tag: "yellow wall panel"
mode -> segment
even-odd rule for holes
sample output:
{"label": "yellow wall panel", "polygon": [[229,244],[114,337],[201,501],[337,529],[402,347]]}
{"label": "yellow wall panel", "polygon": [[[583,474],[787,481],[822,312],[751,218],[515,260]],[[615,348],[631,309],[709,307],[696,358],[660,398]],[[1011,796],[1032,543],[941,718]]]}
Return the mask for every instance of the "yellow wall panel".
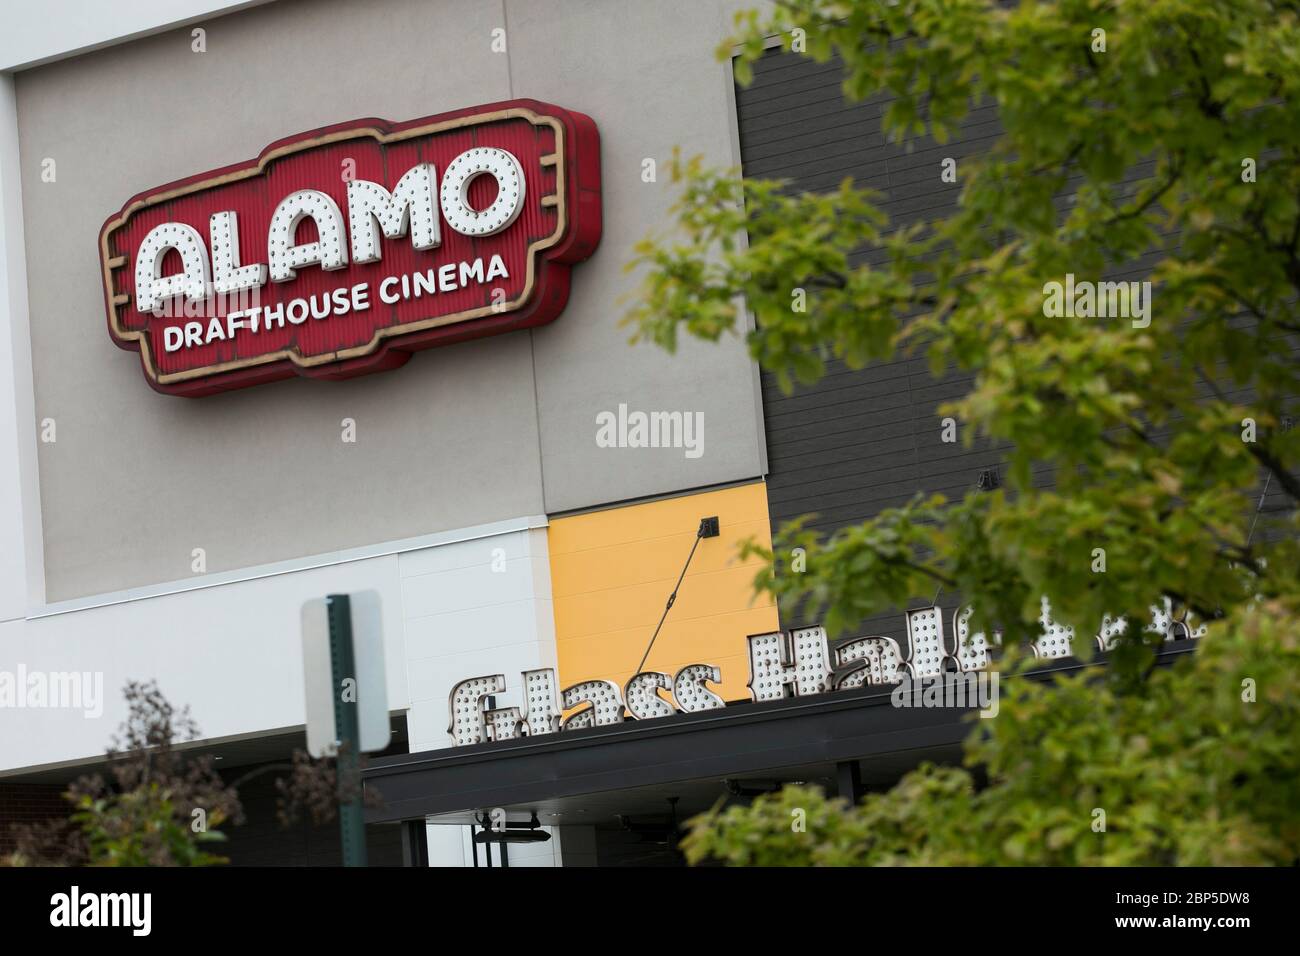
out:
{"label": "yellow wall panel", "polygon": [[695,538],[700,518],[717,515],[720,526],[720,537],[701,540],[675,602],[643,668],[671,673],[689,663],[713,663],[722,669],[721,694],[728,700],[748,699],[745,636],[778,629],[777,608],[769,595],[754,596],[752,582],[762,563],[753,557],[742,563],[738,556],[739,542],[751,538],[770,548],[770,533],[765,484],[759,483],[551,520],[548,534],[560,680],[564,686],[588,679],[609,679],[622,686],[636,671]]}

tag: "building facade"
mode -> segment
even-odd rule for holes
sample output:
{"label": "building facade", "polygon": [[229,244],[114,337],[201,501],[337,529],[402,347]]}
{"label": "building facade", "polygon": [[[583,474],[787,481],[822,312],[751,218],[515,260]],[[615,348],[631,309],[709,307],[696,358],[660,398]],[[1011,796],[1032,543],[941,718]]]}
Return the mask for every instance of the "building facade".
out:
{"label": "building facade", "polygon": [[[289,758],[306,723],[300,615],[304,602],[332,593],[379,592],[393,742],[368,778],[389,804],[369,824],[371,863],[424,862],[443,865],[672,863],[671,822],[729,793],[741,797],[789,779],[817,779],[848,793],[889,781],[924,757],[950,759],[962,734],[954,717],[897,712],[870,682],[807,702],[788,691],[751,705],[751,636],[794,632],[817,623],[752,591],[757,559],[739,557],[743,540],[767,546],[780,522],[811,511],[828,530],[925,491],[957,492],[996,480],[997,449],[939,443],[935,407],[961,390],[960,378],[935,384],[918,359],[832,373],[815,387],[784,396],[733,336],[712,345],[684,338],[675,355],[630,342],[619,320],[636,279],[623,271],[637,239],[666,226],[674,192],[660,171],[675,150],[817,190],[850,175],[885,192],[892,217],[933,215],[954,198],[925,149],[903,154],[879,140],[877,104],[845,104],[835,63],[819,65],[773,50],[743,90],[713,52],[732,27],[735,0],[377,0],[279,0],[254,4],[190,0],[74,16],[69,2],[3,40],[0,122],[0,673],[84,676],[97,691],[74,707],[21,701],[0,710],[0,823],[47,813],[51,792],[99,761],[126,708],[120,691],[128,680],[155,680],[173,703],[187,705],[232,780]],[[358,121],[393,124],[526,100],[589,116],[598,136],[600,242],[569,269],[563,305],[548,321],[417,351],[399,368],[330,381],[304,374],[193,398],[161,393],[105,327],[105,305],[116,316],[112,270],[135,268],[131,252],[97,247],[105,220],[160,185],[248,164],[285,139]],[[729,706],[532,738],[451,744],[448,701],[464,679],[505,674],[499,706],[517,705],[520,674],[553,670],[557,690],[599,681],[624,690],[634,675],[716,667],[703,686]],[[269,775],[241,787],[249,822],[231,832],[234,863],[336,862],[335,831],[276,828]],[[895,641],[902,661],[918,659],[920,625],[901,610],[859,632]],[[494,808],[512,823],[537,821],[552,839],[528,843],[474,842]],[[952,652],[957,595],[936,596],[940,651]],[[975,113],[957,156],[993,134],[992,117]],[[153,275],[173,274],[161,251]]]}

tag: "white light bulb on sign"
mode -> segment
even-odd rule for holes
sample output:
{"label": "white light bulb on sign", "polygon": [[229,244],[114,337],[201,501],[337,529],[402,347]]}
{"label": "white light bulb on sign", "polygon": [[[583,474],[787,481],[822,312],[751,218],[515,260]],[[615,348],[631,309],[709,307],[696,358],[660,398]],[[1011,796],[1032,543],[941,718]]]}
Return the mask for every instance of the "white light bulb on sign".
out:
{"label": "white light bulb on sign", "polygon": [[[990,644],[984,632],[971,633],[970,622],[975,608],[968,606],[953,613],[953,626],[955,638],[955,655],[959,671],[970,672],[985,669],[990,665]],[[994,632],[994,643],[1000,643],[1000,633]]]}
{"label": "white light bulb on sign", "polygon": [[673,681],[673,693],[678,706],[682,711],[690,713],[723,708],[726,704],[721,697],[705,686],[708,682],[716,683],[721,680],[721,670],[715,666],[704,664],[691,664],[678,671]]}
{"label": "white light bulb on sign", "polygon": [[[468,236],[486,236],[498,233],[513,223],[522,210],[526,190],[523,170],[516,158],[505,150],[487,147],[478,147],[463,152],[450,163],[443,176],[440,193],[440,206],[448,225],[458,233]],[[475,210],[469,203],[469,186],[481,175],[490,175],[496,180],[498,188],[497,196],[485,210]]]}
{"label": "white light bulb on sign", "polygon": [[555,671],[549,668],[524,671],[523,678],[527,702],[525,716],[529,736],[539,736],[559,731],[561,711],[557,700]]}
{"label": "white light bulb on sign", "polygon": [[672,682],[668,674],[657,672],[642,672],[632,677],[627,683],[625,689],[626,707],[633,718],[640,720],[669,716],[674,713],[674,709],[656,693],[660,689],[671,690]]}
{"label": "white light bulb on sign", "polygon": [[519,707],[505,707],[484,711],[487,738],[494,741],[501,741],[515,739],[525,734],[523,715]]}
{"label": "white light bulb on sign", "polygon": [[831,689],[832,667],[827,633],[822,626],[794,629],[790,634],[796,677],[795,696],[806,696],[824,693]]}
{"label": "white light bulb on sign", "polygon": [[1041,611],[1039,621],[1043,628],[1043,632],[1031,646],[1036,657],[1051,659],[1071,656],[1072,650],[1072,640],[1075,628],[1059,624],[1052,619],[1049,599],[1044,595],[1041,599]]}
{"label": "white light bulb on sign", "polygon": [[784,699],[787,695],[783,656],[785,633],[779,631],[766,634],[748,636],[747,643],[750,661],[750,690],[753,701],[762,701]]}
{"label": "white light bulb on sign", "polygon": [[377,262],[381,257],[379,233],[390,239],[400,238],[410,231],[413,249],[431,250],[441,244],[440,221],[434,199],[436,169],[431,163],[418,163],[401,177],[391,193],[380,184],[364,180],[352,180],[347,183],[347,191],[352,259],[356,263]]}
{"label": "white light bulb on sign", "polygon": [[1104,615],[1102,624],[1096,637],[1096,642],[1099,649],[1103,651],[1108,651],[1114,648],[1118,641],[1119,636],[1126,632],[1128,623],[1127,619],[1123,617],[1114,618],[1110,615]]}
{"label": "white light bulb on sign", "polygon": [[907,666],[913,679],[936,676],[943,672],[943,662],[947,654],[945,647],[941,612],[938,606],[906,611],[906,621],[910,647]]}
{"label": "white light bulb on sign", "polygon": [[[190,302],[202,301],[207,297],[210,287],[208,254],[200,234],[192,227],[183,223],[168,222],[152,228],[141,243],[136,254],[135,278],[136,308],[142,313],[159,312],[166,300],[182,294]],[[166,253],[173,248],[179,253],[182,261],[183,272],[162,278],[160,274]]]}
{"label": "white light bulb on sign", "polygon": [[1146,628],[1146,632],[1161,635],[1164,640],[1171,640],[1173,636],[1173,630],[1174,620],[1172,602],[1169,597],[1164,597],[1162,605],[1151,605],[1149,609],[1152,616],[1151,621]]}
{"label": "white light bulb on sign", "polygon": [[505,688],[505,675],[491,675],[464,680],[454,686],[449,700],[450,720],[448,731],[457,746],[462,746],[480,743],[486,739],[486,721],[482,705],[483,698],[489,695],[502,693]]}
{"label": "white light bulb on sign", "polygon": [[[283,199],[273,213],[268,232],[268,255],[271,281],[284,282],[296,278],[296,268],[317,263],[324,270],[341,269],[347,265],[343,216],[334,200],[324,193],[314,190],[300,190]],[[304,218],[310,218],[317,224],[318,240],[297,245],[295,236],[299,225]]]}
{"label": "white light bulb on sign", "polygon": [[826,632],[821,626],[797,629],[789,633],[782,631],[748,636],[747,641],[751,668],[750,689],[754,701],[774,700],[820,693],[829,690],[833,671]]}
{"label": "white light bulb on sign", "polygon": [[594,726],[593,711],[590,707],[572,715],[563,721],[561,728],[564,731],[584,729]]}
{"label": "white light bulb on sign", "polygon": [[867,637],[844,642],[835,648],[834,659],[837,671],[857,661],[863,662],[858,668],[844,675],[836,685],[835,689],[847,689],[869,685],[891,684],[897,682],[902,665],[902,656],[897,642],[888,637]]}
{"label": "white light bulb on sign", "polygon": [[210,216],[209,233],[212,255],[212,289],[219,294],[227,294],[260,287],[266,283],[267,267],[260,263],[240,266],[238,221],[233,211],[221,211]]}
{"label": "white light bulb on sign", "polygon": [[585,703],[591,704],[564,722],[563,729],[571,729],[592,725],[601,726],[622,722],[624,708],[621,691],[617,684],[607,680],[588,680],[567,688],[562,693],[563,708],[568,710]]}

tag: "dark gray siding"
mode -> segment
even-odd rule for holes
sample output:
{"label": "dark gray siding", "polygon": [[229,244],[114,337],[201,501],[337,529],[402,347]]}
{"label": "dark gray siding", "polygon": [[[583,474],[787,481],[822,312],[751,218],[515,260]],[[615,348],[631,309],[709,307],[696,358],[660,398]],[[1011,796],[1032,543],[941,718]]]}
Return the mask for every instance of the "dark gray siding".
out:
{"label": "dark gray siding", "polygon": [[[957,498],[978,485],[981,473],[998,467],[1000,456],[992,446],[943,443],[938,406],[967,392],[970,377],[953,373],[934,379],[925,359],[913,356],[854,370],[834,361],[821,381],[783,395],[772,374],[762,372],[762,390],[769,460],[768,493],[774,532],[784,522],[804,514],[816,514],[809,526],[828,532],[905,503],[919,491]],[[943,158],[961,159],[985,149],[998,130],[991,107],[978,110],[969,116],[958,141],[942,145],[921,140],[910,150],[885,142],[879,127],[884,98],[849,104],[841,97],[839,60],[818,64],[793,54],[772,52],[755,64],[753,84],[737,88],[741,152],[745,176],[789,180],[794,191],[818,191],[834,188],[846,177],[883,194],[880,205],[895,225],[945,216],[955,207],[959,186],[940,181]],[[906,654],[905,629],[900,611],[864,621],[857,633],[885,634],[899,640]],[[812,614],[783,602],[780,610],[783,627],[807,624]],[[958,595],[940,595],[947,625]],[[883,261],[883,254],[867,252],[859,261]]]}

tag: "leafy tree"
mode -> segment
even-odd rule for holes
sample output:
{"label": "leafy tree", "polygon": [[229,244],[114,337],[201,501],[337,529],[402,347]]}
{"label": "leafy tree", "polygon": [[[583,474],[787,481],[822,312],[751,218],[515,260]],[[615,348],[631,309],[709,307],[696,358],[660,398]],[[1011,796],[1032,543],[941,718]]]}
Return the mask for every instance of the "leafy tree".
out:
{"label": "leafy tree", "polygon": [[[1300,858],[1300,734],[1300,632],[1294,606],[1265,603],[1215,625],[1191,659],[1153,673],[1142,695],[1086,672],[1046,682],[1020,678],[1003,681],[999,715],[981,725],[965,744],[967,768],[925,766],[904,776],[889,792],[868,795],[854,810],[811,787],[793,787],[757,798],[751,807],[718,808],[696,819],[682,846],[691,862],[714,858],[736,865],[1294,865]],[[974,767],[988,778],[977,782]]]}
{"label": "leafy tree", "polygon": [[[974,104],[995,103],[1002,133],[986,153],[961,160],[956,210],[935,221],[890,225],[872,193],[848,181],[830,193],[809,194],[676,157],[671,172],[681,191],[673,232],[641,242],[630,267],[643,271],[641,294],[627,317],[636,338],[673,350],[681,331],[706,339],[743,333],[753,356],[788,388],[819,378],[831,356],[853,367],[923,350],[937,376],[956,369],[973,377],[968,393],[937,410],[960,421],[963,441],[990,440],[1007,449],[1008,488],[951,501],[932,494],[821,538],[797,523],[780,533],[757,584],[821,612],[831,634],[944,586],[972,604],[977,628],[999,627],[1013,647],[1036,635],[1040,596],[1049,595],[1055,619],[1076,626],[1080,654],[1106,614],[1141,623],[1161,596],[1214,623],[1201,653],[1208,659],[1264,666],[1241,642],[1264,632],[1295,642],[1289,618],[1300,595],[1296,536],[1300,434],[1287,426],[1300,375],[1294,356],[1300,327],[1300,10],[1287,0],[1071,0],[1013,4],[982,0],[781,0],[770,19],[742,13],[720,56],[741,45],[735,73],[744,82],[768,35],[799,36],[815,59],[841,58],[846,98],[883,100],[882,129],[895,142],[948,141]],[[937,808],[992,823],[985,801],[1020,800],[1019,809],[989,835],[997,859],[1122,862],[1295,858],[1294,832],[1245,808],[1252,845],[1191,846],[1180,836],[1142,838],[1095,852],[1057,832],[1054,814],[1076,816],[1120,753],[1089,727],[1155,743],[1170,718],[1211,729],[1203,746],[1225,760],[1246,716],[1209,707],[1227,691],[1177,702],[1171,695],[1189,677],[1152,674],[1150,646],[1161,638],[1131,625],[1114,653],[1108,687],[1081,682],[1043,697],[1037,683],[1020,681],[972,757],[988,763],[994,785],[976,795],[961,771],[926,771],[835,825],[882,825],[881,812],[915,826],[899,796],[906,792],[934,829],[921,857],[956,862],[971,845]],[[1139,260],[1153,286],[1149,322],[1052,315],[1050,283],[1131,274]],[[1295,752],[1269,737],[1272,759],[1261,787],[1294,787]],[[1175,750],[1158,748],[1143,766],[1191,788]],[[694,845],[738,862],[770,862],[770,858],[698,838]],[[1285,501],[1277,512],[1249,513],[1262,481]],[[781,574],[775,557],[798,547],[809,557],[803,574]],[[757,803],[748,821],[759,828],[783,803]],[[1031,478],[1034,465],[1049,465],[1054,482],[1041,488]],[[873,863],[902,850],[884,837],[884,851],[864,850]],[[708,821],[736,837],[739,816]],[[1214,829],[1195,816],[1178,822],[1192,832]],[[1057,781],[1017,780],[1040,772],[1067,773]],[[806,312],[791,309],[796,289],[806,290]],[[1094,572],[1095,548],[1105,552],[1107,573]],[[1156,806],[1121,788],[1134,805]],[[1012,751],[1036,739],[1028,757]]]}
{"label": "leafy tree", "polygon": [[336,757],[315,759],[304,750],[294,750],[290,763],[262,764],[227,783],[215,769],[212,755],[197,755],[178,745],[202,736],[187,708],[176,709],[154,682],[127,682],[124,692],[129,712],[106,753],[110,780],[99,774],[82,775],[62,794],[71,806],[67,818],[14,827],[17,847],[0,865],[119,866],[206,866],[228,863],[228,859],[209,851],[228,837],[219,827],[245,822],[237,789],[258,776],[288,772],[275,780],[278,823],[286,829],[306,820],[317,826],[336,821],[340,802],[352,802],[359,794],[366,807],[382,806],[382,796],[376,788],[363,786],[361,771],[367,761],[363,754],[352,769],[340,773]]}
{"label": "leafy tree", "polygon": [[176,710],[155,683],[131,682],[124,689],[129,712],[107,753],[110,781],[95,773],[75,780],[65,795],[73,809],[68,820],[19,830],[18,851],[6,861],[13,865],[166,866],[202,866],[228,862],[206,848],[227,839],[218,827],[227,822],[242,823],[242,810],[236,793],[214,770],[211,755],[194,756],[176,745],[199,737],[198,728],[187,709]]}
{"label": "leafy tree", "polygon": [[341,760],[348,752],[344,744],[335,757],[314,758],[306,750],[298,749],[291,754],[291,763],[268,765],[240,778],[235,784],[241,784],[255,775],[271,771],[289,771],[288,775],[276,779],[277,819],[282,827],[289,828],[307,820],[317,826],[337,821],[340,804],[353,803],[359,796],[364,807],[381,807],[385,801],[377,787],[364,785],[362,771],[368,763],[367,754],[360,754],[355,761]]}
{"label": "leafy tree", "polygon": [[294,750],[289,763],[262,764],[227,783],[215,769],[212,755],[197,755],[177,745],[202,736],[187,707],[179,710],[167,700],[155,682],[128,682],[124,690],[129,713],[106,753],[110,780],[99,774],[82,775],[63,794],[71,808],[67,818],[16,827],[17,851],[0,861],[0,865],[123,866],[204,866],[228,863],[228,859],[211,852],[212,845],[228,839],[220,826],[245,822],[237,790],[251,779],[268,774],[287,774],[275,780],[278,823],[286,829],[306,820],[317,826],[336,821],[339,803],[362,798],[365,807],[382,806],[382,797],[375,787],[363,787],[360,771],[367,761],[363,754],[354,769],[340,774],[337,758],[314,759],[303,750]]}

